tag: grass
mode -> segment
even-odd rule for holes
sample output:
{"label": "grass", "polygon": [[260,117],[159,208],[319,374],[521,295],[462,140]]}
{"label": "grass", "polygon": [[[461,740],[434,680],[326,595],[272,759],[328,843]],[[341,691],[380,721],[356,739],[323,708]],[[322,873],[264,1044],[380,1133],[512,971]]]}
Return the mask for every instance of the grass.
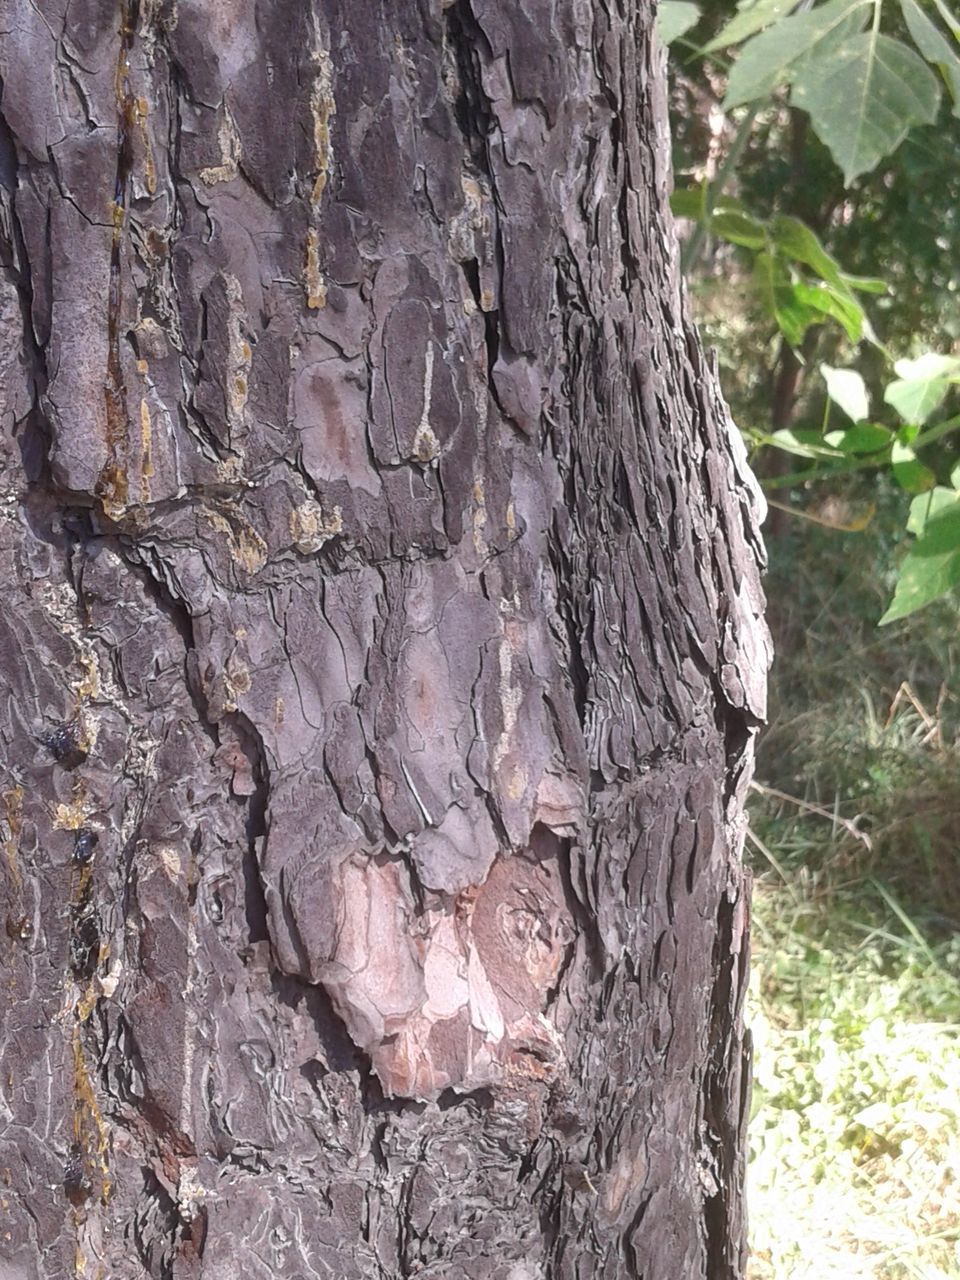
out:
{"label": "grass", "polygon": [[889,596],[902,504],[889,495],[868,533],[847,536],[806,524],[773,541],[768,589],[779,656],[774,678],[772,720],[757,763],[762,792],[752,804],[750,852],[756,871],[751,1019],[755,1041],[755,1092],[749,1191],[752,1243],[751,1280],[960,1280],[960,651],[960,606],[950,600],[882,632],[874,626]]}
{"label": "grass", "polygon": [[960,955],[960,937],[930,945],[921,934],[867,902],[857,882],[825,892],[811,875],[784,885],[773,872],[759,879],[754,912],[755,944],[750,1016],[755,1040],[755,1075],[749,1194],[753,1252],[750,1280],[900,1279],[953,1280],[960,1275],[960,994],[956,979]]}

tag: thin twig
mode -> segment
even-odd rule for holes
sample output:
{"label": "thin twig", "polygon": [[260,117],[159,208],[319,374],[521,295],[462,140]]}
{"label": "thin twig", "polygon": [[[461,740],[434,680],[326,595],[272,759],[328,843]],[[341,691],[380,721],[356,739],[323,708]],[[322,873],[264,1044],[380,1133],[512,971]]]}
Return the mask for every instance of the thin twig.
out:
{"label": "thin twig", "polygon": [[683,273],[688,276],[699,260],[709,233],[710,222],[714,209],[745,149],[760,107],[756,106],[749,110],[738,125],[732,143],[713,180],[707,187],[703,215],[697,222],[681,253],[681,264]]}
{"label": "thin twig", "polygon": [[869,504],[865,514],[860,515],[849,521],[833,520],[793,506],[779,502],[767,496],[767,505],[783,512],[814,523],[823,527],[845,532],[862,532],[873,518],[876,510],[875,504]]}
{"label": "thin twig", "polygon": [[779,790],[753,781],[750,787],[760,794],[787,802],[803,810],[813,813],[841,826],[852,836],[863,844],[868,851],[872,851],[872,843],[870,837],[858,828],[855,820],[847,819],[832,811]]}
{"label": "thin twig", "polygon": [[784,867],[763,841],[752,830],[748,825],[746,829],[746,836],[769,862],[782,880],[795,905],[800,905],[800,899]]}
{"label": "thin twig", "polygon": [[942,685],[934,717],[927,712],[908,682],[904,681],[899,687],[891,705],[884,728],[889,730],[902,699],[906,700],[912,705],[923,722],[926,732],[919,742],[924,747],[932,742],[941,752],[944,748],[940,718],[946,686]]}

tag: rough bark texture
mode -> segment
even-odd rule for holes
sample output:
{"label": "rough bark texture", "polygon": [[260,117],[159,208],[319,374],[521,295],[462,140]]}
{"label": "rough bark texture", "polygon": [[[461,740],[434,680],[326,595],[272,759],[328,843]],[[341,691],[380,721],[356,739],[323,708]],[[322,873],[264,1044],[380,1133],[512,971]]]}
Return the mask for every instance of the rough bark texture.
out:
{"label": "rough bark texture", "polygon": [[0,1274],[6,1280],[259,1277],[726,1280],[743,1272],[742,1161],[748,1078],[742,1026],[748,895],[740,859],[742,801],[768,664],[758,577],[757,501],[682,300],[666,203],[669,177],[662,66],[646,4],[614,0],[8,0],[1,6],[0,283],[3,831]]}

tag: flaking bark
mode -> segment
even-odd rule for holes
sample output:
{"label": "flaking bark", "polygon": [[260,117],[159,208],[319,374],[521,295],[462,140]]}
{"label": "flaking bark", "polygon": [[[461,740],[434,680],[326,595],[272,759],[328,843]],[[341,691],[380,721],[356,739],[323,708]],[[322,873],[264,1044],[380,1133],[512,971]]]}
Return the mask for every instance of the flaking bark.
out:
{"label": "flaking bark", "polygon": [[664,72],[647,5],[615,0],[310,0],[5,0],[0,58],[0,509],[4,883],[0,1271],[17,1280],[260,1277],[731,1280],[744,1268],[742,1182],[748,1071],[741,1012],[746,974],[748,891],[739,857],[753,733],[763,714],[767,645],[759,583],[758,500],[683,302],[669,217]]}

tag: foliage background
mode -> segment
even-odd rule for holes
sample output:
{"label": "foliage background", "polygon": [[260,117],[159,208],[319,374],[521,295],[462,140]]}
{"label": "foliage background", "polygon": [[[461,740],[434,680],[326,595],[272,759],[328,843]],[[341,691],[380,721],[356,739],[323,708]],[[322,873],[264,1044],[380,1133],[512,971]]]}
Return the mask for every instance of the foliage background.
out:
{"label": "foliage background", "polygon": [[[960,603],[956,590],[902,621],[877,629],[913,537],[904,528],[910,499],[883,466],[779,489],[776,481],[798,461],[760,448],[753,459],[777,504],[768,525],[770,619],[777,647],[770,725],[761,742],[748,848],[756,873],[752,1018],[756,1053],[750,1184],[754,1280],[845,1278],[953,1280],[960,1276],[960,820]],[[883,278],[888,288],[865,305],[880,343],[853,342],[837,323],[815,326],[792,348],[753,287],[754,253],[682,222],[687,244],[701,242],[687,279],[705,341],[718,350],[725,393],[749,442],[779,429],[822,428],[828,405],[819,363],[857,368],[880,420],[896,431],[899,419],[882,400],[894,360],[929,350],[956,354],[960,338],[960,122],[946,93],[934,124],[912,128],[899,148],[849,184],[803,113],[779,89],[755,110],[723,111],[726,77],[737,50],[700,51],[736,14],[734,3],[701,4],[697,23],[672,45],[672,106],[678,188],[723,178],[723,191],[759,220],[787,214],[804,220],[847,273]],[[948,433],[922,459],[942,485],[960,460],[960,437]],[[883,29],[906,39],[900,9],[886,5]]]}

